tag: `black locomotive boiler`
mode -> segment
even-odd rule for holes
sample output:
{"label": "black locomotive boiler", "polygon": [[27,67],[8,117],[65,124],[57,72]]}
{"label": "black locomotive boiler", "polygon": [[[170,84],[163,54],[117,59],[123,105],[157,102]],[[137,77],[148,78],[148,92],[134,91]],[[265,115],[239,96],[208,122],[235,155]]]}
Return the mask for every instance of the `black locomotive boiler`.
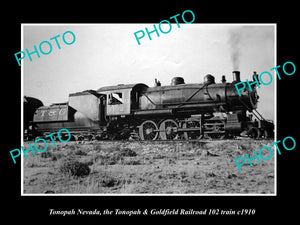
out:
{"label": "black locomotive boiler", "polygon": [[258,99],[256,88],[252,87],[252,91],[245,89],[239,97],[234,84],[240,81],[240,71],[233,71],[233,82],[226,82],[224,75],[220,84],[215,82],[215,78],[209,74],[205,76],[203,83],[185,84],[183,77],[176,77],[172,79],[171,85],[161,86],[160,82],[156,80],[154,88],[141,83],[103,87],[96,90],[88,90],[69,94],[68,102],[39,107],[35,112],[30,127],[32,136],[46,135],[57,131],[63,128],[67,128],[75,139],[117,139],[164,140],[181,139],[220,138],[244,135],[254,138],[265,138],[272,137],[274,126],[272,122],[266,120],[256,111]]}

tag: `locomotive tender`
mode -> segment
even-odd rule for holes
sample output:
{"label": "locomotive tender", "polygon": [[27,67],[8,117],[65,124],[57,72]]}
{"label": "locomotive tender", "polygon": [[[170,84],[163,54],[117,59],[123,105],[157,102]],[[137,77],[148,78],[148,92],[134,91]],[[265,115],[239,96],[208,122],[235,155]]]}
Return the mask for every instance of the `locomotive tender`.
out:
{"label": "locomotive tender", "polygon": [[[220,138],[244,135],[254,138],[266,137],[272,137],[274,126],[272,122],[266,120],[256,111],[258,99],[256,88],[252,87],[252,91],[245,89],[238,95],[234,84],[240,81],[240,71],[233,71],[233,82],[226,82],[224,75],[221,83],[215,83],[215,78],[209,74],[205,76],[203,83],[185,84],[183,77],[173,77],[171,85],[161,86],[160,82],[155,79],[155,87],[150,87],[141,83],[102,87],[97,90],[88,90],[69,94],[68,102],[39,107],[33,114],[30,128],[28,132],[32,137],[49,134],[65,128],[70,131],[75,140],[90,139],[136,139],[145,140],[198,139],[207,137],[212,138]],[[252,115],[257,117],[253,120]]]}

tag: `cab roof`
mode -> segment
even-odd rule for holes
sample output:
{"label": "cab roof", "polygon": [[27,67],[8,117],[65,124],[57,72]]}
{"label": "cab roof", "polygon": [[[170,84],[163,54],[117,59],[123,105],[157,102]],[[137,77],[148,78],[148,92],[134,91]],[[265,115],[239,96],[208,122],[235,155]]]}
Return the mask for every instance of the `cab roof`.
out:
{"label": "cab roof", "polygon": [[108,86],[102,87],[97,90],[97,92],[102,92],[118,90],[127,89],[144,89],[148,88],[148,86],[142,83],[137,83],[133,84],[121,84],[113,86]]}

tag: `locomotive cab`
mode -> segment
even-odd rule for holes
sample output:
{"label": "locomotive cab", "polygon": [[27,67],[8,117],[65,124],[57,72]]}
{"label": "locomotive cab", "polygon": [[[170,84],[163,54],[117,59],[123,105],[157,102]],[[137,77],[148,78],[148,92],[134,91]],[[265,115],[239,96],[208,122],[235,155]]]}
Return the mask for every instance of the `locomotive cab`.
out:
{"label": "locomotive cab", "polygon": [[132,111],[138,110],[140,102],[139,103],[140,96],[141,96],[143,92],[145,92],[148,87],[147,85],[140,83],[136,84],[131,84],[125,85],[121,84],[116,86],[111,86],[103,87],[97,90],[97,92],[103,94],[107,96],[106,109],[106,116],[122,116],[131,115]]}

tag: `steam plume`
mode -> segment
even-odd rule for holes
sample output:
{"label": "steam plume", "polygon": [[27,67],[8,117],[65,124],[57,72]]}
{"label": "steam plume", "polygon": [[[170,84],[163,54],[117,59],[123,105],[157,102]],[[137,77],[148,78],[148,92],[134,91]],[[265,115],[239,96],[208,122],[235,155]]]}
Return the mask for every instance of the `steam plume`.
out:
{"label": "steam plume", "polygon": [[233,69],[236,70],[238,70],[239,69],[240,59],[241,38],[241,30],[239,29],[234,29],[229,31],[229,44],[230,48],[231,60],[233,65]]}

